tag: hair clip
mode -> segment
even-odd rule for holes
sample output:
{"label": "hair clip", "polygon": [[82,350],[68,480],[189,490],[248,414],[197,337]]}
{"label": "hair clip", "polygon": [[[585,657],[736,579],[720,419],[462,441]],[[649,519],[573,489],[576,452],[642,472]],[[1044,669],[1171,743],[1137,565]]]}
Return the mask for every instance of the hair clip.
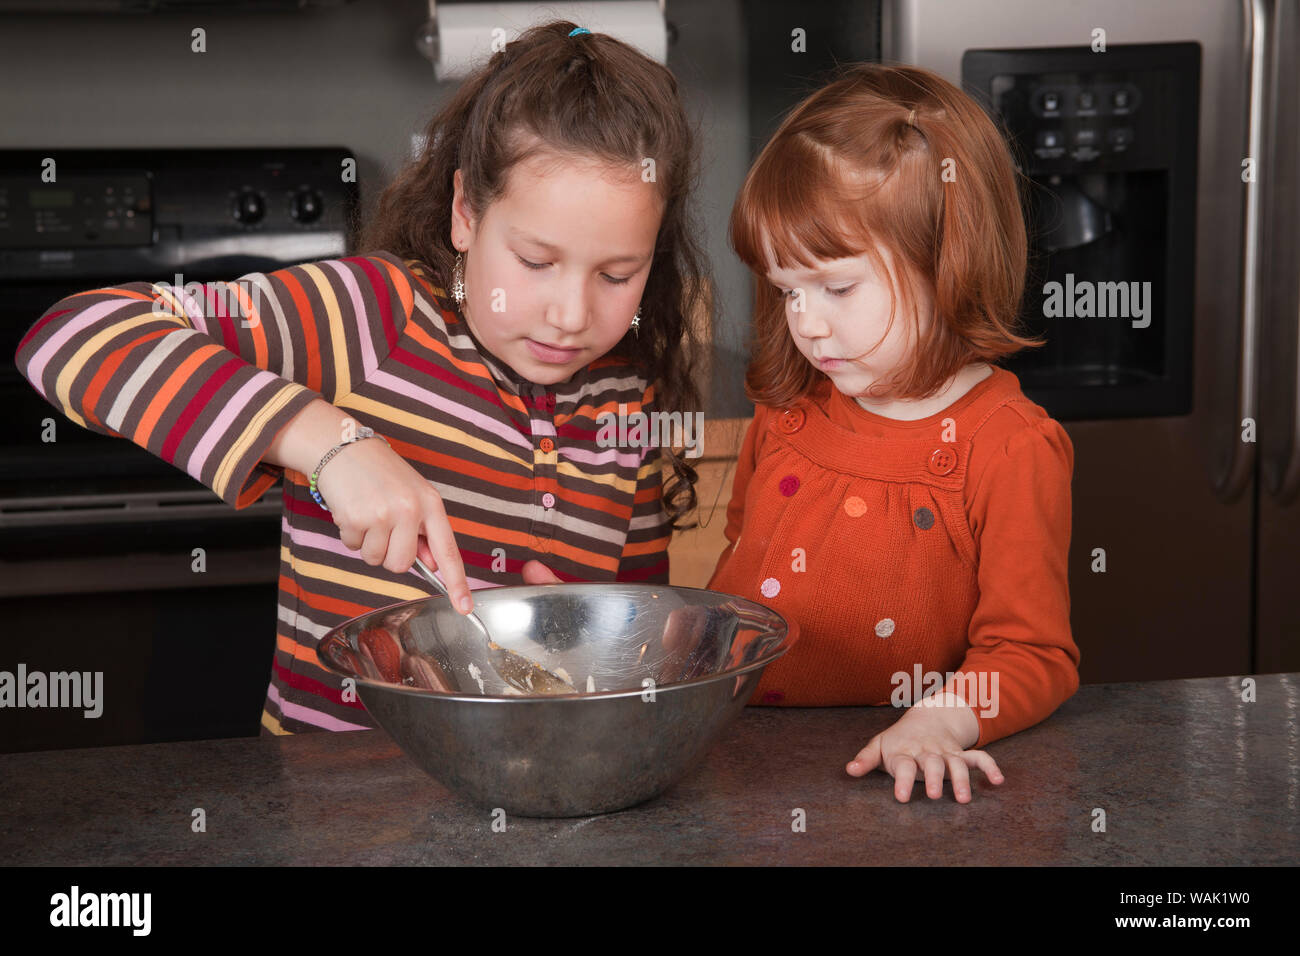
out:
{"label": "hair clip", "polygon": [[590,34],[590,31],[585,28],[577,27],[568,34],[569,38],[580,34]]}

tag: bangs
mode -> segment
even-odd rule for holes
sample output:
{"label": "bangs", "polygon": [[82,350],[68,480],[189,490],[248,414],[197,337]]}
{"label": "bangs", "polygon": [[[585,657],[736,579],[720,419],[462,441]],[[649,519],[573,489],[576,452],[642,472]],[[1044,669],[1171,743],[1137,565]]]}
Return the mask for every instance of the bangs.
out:
{"label": "bangs", "polygon": [[873,250],[880,238],[868,225],[880,197],[880,177],[870,184],[861,174],[845,168],[835,169],[829,156],[800,136],[786,137],[761,156],[745,182],[733,210],[731,226],[732,242],[739,258],[755,273],[763,276],[769,268],[814,267],[817,260],[853,258]]}

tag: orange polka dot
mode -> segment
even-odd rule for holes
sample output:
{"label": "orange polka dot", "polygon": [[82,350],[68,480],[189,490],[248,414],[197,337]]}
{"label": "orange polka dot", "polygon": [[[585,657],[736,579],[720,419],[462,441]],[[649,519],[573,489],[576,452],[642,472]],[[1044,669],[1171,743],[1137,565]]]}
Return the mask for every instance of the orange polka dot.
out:
{"label": "orange polka dot", "polygon": [[849,496],[844,503],[844,509],[849,516],[856,518],[862,516],[866,511],[866,504],[860,497],[854,496]]}

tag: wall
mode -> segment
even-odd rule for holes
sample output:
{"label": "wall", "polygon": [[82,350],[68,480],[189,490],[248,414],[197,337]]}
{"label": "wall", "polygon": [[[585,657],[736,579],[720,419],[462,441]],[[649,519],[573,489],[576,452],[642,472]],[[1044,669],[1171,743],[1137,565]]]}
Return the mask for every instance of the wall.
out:
{"label": "wall", "polygon": [[[431,64],[416,51],[415,37],[428,12],[424,0],[367,0],[339,8],[291,12],[38,15],[0,13],[0,148],[340,145],[357,155],[364,216],[388,179],[408,156],[411,134],[422,127],[452,87],[435,81]],[[706,411],[717,416],[749,414],[740,386],[752,280],[726,246],[725,223],[749,160],[743,27],[739,0],[669,3],[668,16],[678,27],[678,42],[670,48],[669,65],[680,79],[688,109],[703,131],[703,163],[698,217],[713,264],[718,312],[715,325],[714,396]],[[207,31],[207,53],[190,52],[190,30],[199,25]]]}

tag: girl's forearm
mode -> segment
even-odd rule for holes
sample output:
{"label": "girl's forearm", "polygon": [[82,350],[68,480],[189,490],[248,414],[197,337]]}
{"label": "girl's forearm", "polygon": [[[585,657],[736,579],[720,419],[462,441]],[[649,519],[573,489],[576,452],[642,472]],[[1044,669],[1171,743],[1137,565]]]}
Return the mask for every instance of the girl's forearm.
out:
{"label": "girl's forearm", "polygon": [[310,475],[315,469],[322,456],[343,438],[343,423],[351,416],[323,399],[317,399],[303,409],[276,436],[263,456],[263,461]]}

